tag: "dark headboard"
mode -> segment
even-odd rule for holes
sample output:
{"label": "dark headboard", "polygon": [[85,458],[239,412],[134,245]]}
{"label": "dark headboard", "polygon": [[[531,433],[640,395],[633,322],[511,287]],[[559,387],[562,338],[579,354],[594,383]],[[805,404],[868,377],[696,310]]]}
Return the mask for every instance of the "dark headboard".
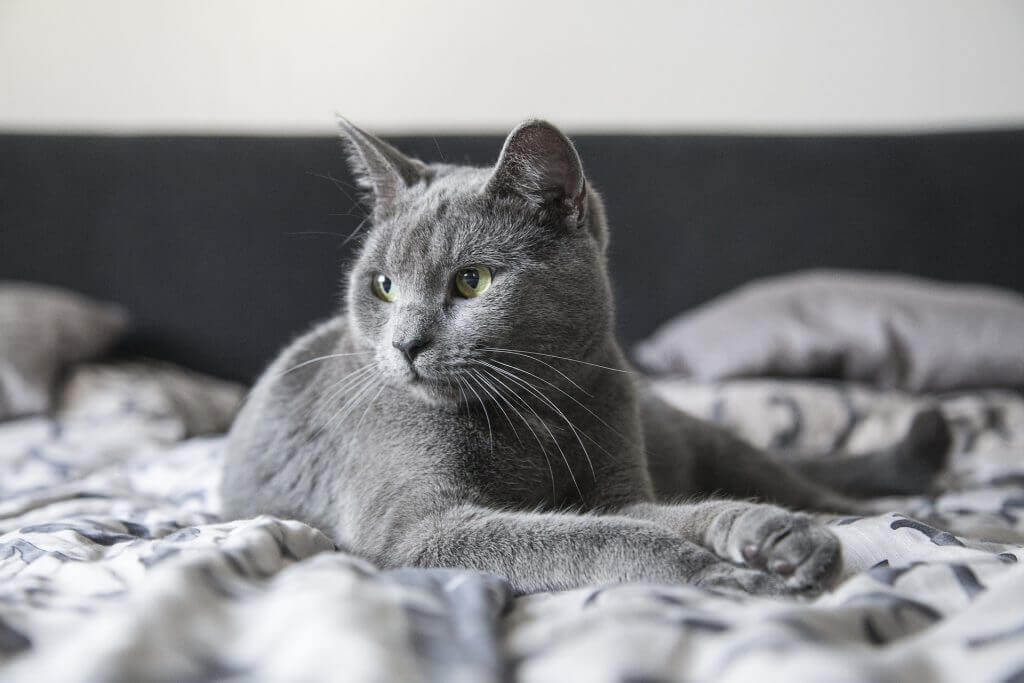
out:
{"label": "dark headboard", "polygon": [[[227,377],[251,379],[289,338],[334,309],[347,247],[342,242],[361,220],[336,140],[301,138],[89,137],[0,136],[0,277],[54,283],[128,305],[138,325],[124,351],[167,359]],[[617,289],[620,337],[633,342],[673,314],[755,277],[817,265],[894,270],[943,279],[985,282],[1024,290],[1024,130],[977,133],[871,137],[581,136],[575,138],[592,182],[605,195],[613,231],[611,262]],[[488,164],[496,157],[502,140],[496,137],[393,138],[398,147],[422,158]]]}

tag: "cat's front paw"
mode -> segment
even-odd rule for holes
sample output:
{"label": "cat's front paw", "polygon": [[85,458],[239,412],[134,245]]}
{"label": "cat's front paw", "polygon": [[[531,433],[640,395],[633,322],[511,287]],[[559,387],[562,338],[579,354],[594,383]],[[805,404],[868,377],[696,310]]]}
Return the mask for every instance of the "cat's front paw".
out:
{"label": "cat's front paw", "polygon": [[780,578],[791,591],[803,593],[818,593],[830,587],[838,576],[841,566],[841,556],[839,540],[829,529],[806,515],[794,513],[769,506],[756,506],[742,513],[733,523],[728,533],[729,557],[753,569],[762,570]]}
{"label": "cat's front paw", "polygon": [[786,584],[784,578],[763,571],[747,569],[724,562],[708,568],[695,577],[693,583],[698,586],[714,590],[723,590],[727,592],[753,595],[772,596],[788,594],[793,592]]}

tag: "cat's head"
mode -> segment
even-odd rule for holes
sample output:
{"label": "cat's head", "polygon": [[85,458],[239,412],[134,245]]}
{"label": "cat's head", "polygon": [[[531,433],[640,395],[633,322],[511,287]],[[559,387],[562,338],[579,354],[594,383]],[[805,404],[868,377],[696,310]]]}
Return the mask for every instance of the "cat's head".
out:
{"label": "cat's head", "polygon": [[452,400],[505,363],[528,364],[510,352],[549,354],[583,360],[595,345],[607,345],[612,324],[612,305],[605,261],[607,236],[603,208],[597,194],[587,184],[579,157],[571,142],[550,123],[531,119],[509,134],[494,167],[486,168],[425,163],[407,157],[384,142],[343,121],[342,127],[353,171],[372,206],[368,231],[348,277],[347,305],[350,327],[359,345],[371,351],[384,381],[411,386],[423,397]]}

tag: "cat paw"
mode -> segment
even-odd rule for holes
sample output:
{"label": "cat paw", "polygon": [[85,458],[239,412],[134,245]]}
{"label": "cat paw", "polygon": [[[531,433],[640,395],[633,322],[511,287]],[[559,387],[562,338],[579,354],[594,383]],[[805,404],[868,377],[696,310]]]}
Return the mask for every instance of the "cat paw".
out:
{"label": "cat paw", "polygon": [[935,407],[922,411],[913,418],[906,436],[896,448],[897,474],[902,489],[909,493],[923,492],[928,490],[947,464],[953,438],[948,422],[941,411]]}
{"label": "cat paw", "polygon": [[736,519],[729,534],[730,555],[752,569],[760,570],[781,580],[790,592],[816,594],[830,587],[838,576],[841,566],[841,556],[839,540],[829,529],[805,515],[766,506],[759,506],[745,512]]}
{"label": "cat paw", "polygon": [[762,571],[742,568],[723,562],[706,570],[692,582],[696,585],[714,591],[755,595],[773,596],[787,594],[793,592],[782,577]]}

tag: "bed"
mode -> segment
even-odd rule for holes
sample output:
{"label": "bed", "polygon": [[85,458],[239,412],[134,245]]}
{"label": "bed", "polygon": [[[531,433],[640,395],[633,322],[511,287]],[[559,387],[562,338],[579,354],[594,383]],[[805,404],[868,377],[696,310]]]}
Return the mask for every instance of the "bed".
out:
{"label": "bed", "polygon": [[[760,446],[801,455],[841,444],[852,454],[897,441],[921,407],[939,406],[953,430],[950,460],[936,493],[881,502],[888,513],[827,519],[843,544],[844,572],[836,589],[810,600],[756,598],[683,586],[629,584],[515,597],[500,577],[457,570],[380,570],[301,522],[269,517],[231,521],[220,516],[218,492],[223,434],[257,371],[289,337],[334,306],[339,266],[359,216],[328,217],[351,207],[325,175],[345,185],[335,144],[321,140],[0,137],[0,181],[14,200],[0,204],[0,278],[47,282],[122,304],[135,322],[106,355],[72,359],[54,376],[48,409],[0,420],[0,680],[352,680],[383,681],[1024,680],[1024,393],[1008,386],[912,391],[843,378],[658,378],[653,385],[670,403],[733,430]],[[579,145],[608,202],[617,240],[610,257],[618,288],[620,336],[631,345],[673,315],[756,276],[821,265],[880,268],[1024,291],[1017,231],[1024,221],[1022,131],[866,138],[594,137]],[[437,143],[449,157],[486,161],[492,140],[450,137]],[[436,142],[422,137],[401,143],[429,157]]]}
{"label": "bed", "polygon": [[[206,679],[516,681],[595,680],[748,680],[754,676],[793,680],[1018,680],[1024,669],[1024,399],[1012,392],[982,391],[943,396],[939,401],[956,435],[950,489],[939,496],[892,501],[893,514],[831,521],[844,546],[844,578],[838,589],[808,602],[742,597],[684,586],[617,585],[513,598],[503,579],[483,574],[451,570],[379,570],[300,522],[265,517],[235,522],[219,518],[220,433],[243,395],[243,388],[162,364],[81,365],[67,378],[56,414],[4,422],[0,439],[0,677],[13,680],[202,680]],[[668,399],[708,419],[720,419],[759,444],[810,448],[848,428],[847,410],[857,414],[854,438],[864,448],[895,438],[922,398],[842,383],[736,380],[712,384],[665,380],[658,388]],[[914,521],[917,516],[946,519],[957,535]]]}

